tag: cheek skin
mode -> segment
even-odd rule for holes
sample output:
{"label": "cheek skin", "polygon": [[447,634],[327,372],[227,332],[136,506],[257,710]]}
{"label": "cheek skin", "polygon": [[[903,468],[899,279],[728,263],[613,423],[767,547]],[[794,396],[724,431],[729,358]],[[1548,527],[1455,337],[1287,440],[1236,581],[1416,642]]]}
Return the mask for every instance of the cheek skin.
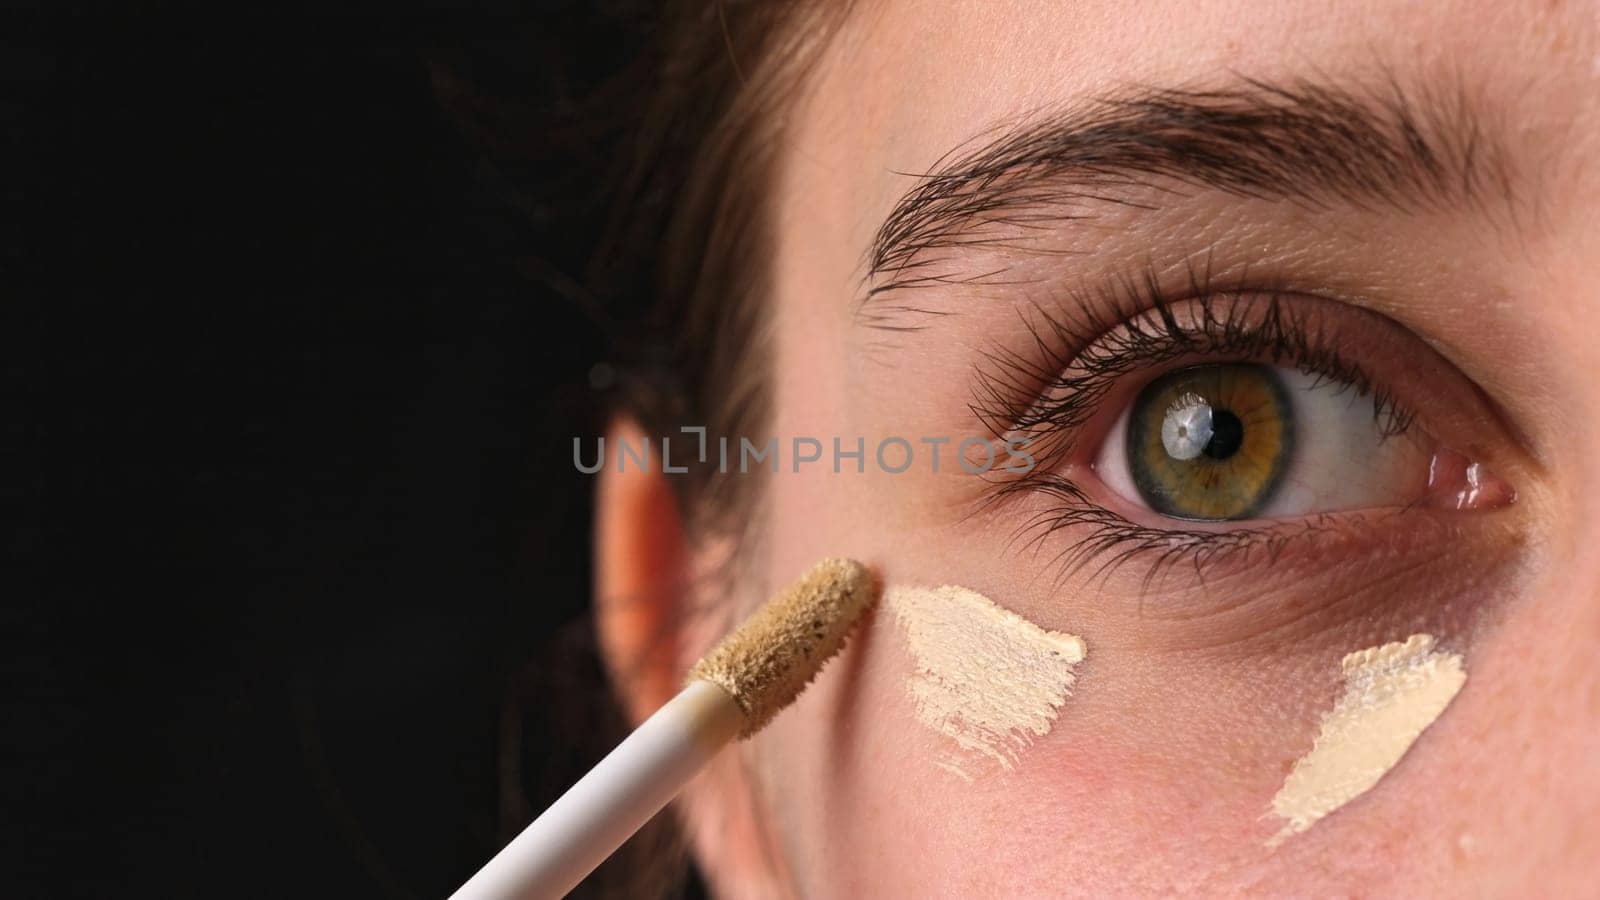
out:
{"label": "cheek skin", "polygon": [[[889,582],[967,585],[1046,627],[1082,634],[1089,645],[1076,690],[1050,732],[1025,751],[1015,771],[982,773],[971,785],[937,766],[946,740],[915,720],[905,691],[912,663],[894,617],[880,609],[797,704],[754,741],[747,753],[784,867],[803,895],[1057,893],[1100,889],[1141,892],[1381,885],[1401,876],[1423,878],[1419,858],[1449,861],[1469,822],[1496,820],[1491,797],[1462,775],[1464,738],[1501,714],[1502,699],[1480,686],[1482,665],[1494,672],[1495,644],[1478,638],[1485,611],[1515,590],[1517,567],[1502,561],[1449,578],[1448,559],[1422,562],[1365,582],[1343,574],[1295,591],[1278,584],[1236,589],[1231,611],[1188,617],[1129,602],[1139,592],[1122,583],[1043,577],[1045,559],[1017,553],[1010,528],[958,521],[948,482],[916,469],[900,475],[833,473],[827,461],[767,478],[770,518],[760,568],[776,581],[831,553],[848,553],[879,568]],[[1454,705],[1378,788],[1270,854],[1262,845],[1280,824],[1265,815],[1290,766],[1311,747],[1320,719],[1342,689],[1337,667],[1342,654],[1414,632],[1430,631],[1465,652],[1470,681]],[[779,436],[919,435],[918,412],[862,408],[823,312],[804,306],[786,333],[784,358],[808,360],[814,378],[781,380],[773,428]],[[1408,598],[1411,610],[1377,617],[1387,598]],[[1207,595],[1190,590],[1178,609],[1206,608]],[[1339,588],[1343,602],[1317,606],[1318,594]],[[878,429],[851,431],[857,420],[875,420]]]}
{"label": "cheek skin", "polygon": [[[1280,823],[1263,818],[1292,763],[1310,747],[1320,718],[1340,691],[1338,656],[1363,644],[1340,643],[1271,665],[1109,648],[1079,665],[1079,688],[1049,733],[1026,751],[1014,772],[990,768],[968,784],[937,766],[945,741],[913,718],[904,691],[911,662],[895,621],[880,610],[838,671],[828,671],[794,711],[757,740],[755,751],[804,894],[812,896],[907,892],[926,895],[1005,893],[1223,891],[1392,885],[1395,878],[1429,884],[1428,864],[1447,865],[1505,815],[1483,777],[1482,743],[1504,719],[1508,699],[1492,685],[1519,677],[1502,640],[1482,640],[1466,655],[1473,682],[1379,787],[1272,853],[1261,846]],[[893,562],[896,570],[934,570],[937,561]],[[1536,703],[1523,717],[1547,714]]]}

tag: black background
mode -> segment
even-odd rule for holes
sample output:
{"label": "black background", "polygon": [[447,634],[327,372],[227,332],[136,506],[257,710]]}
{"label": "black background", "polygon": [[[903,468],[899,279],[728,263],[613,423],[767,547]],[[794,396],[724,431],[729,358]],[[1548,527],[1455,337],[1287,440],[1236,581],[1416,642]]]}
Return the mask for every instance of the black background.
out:
{"label": "black background", "polygon": [[0,42],[0,122],[4,123],[3,273],[5,588],[6,753],[0,892],[7,896],[442,896],[473,871],[518,819],[550,798],[607,725],[582,616],[588,589],[588,484],[570,465],[570,439],[598,427],[590,375],[610,349],[579,282],[607,208],[600,193],[626,108],[599,115],[586,99],[647,39],[649,24],[625,5],[569,2],[449,9],[397,3],[363,12],[268,4],[183,10],[145,3],[91,11],[66,4],[6,12]]}

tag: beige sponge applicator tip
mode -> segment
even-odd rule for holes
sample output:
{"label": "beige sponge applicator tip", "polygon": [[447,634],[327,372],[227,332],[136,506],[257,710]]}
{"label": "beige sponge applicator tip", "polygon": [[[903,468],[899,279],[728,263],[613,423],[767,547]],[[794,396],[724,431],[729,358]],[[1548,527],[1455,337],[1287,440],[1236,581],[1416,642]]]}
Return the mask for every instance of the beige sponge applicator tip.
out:
{"label": "beige sponge applicator tip", "polygon": [[642,724],[456,892],[454,900],[502,900],[562,897],[664,806],[728,741],[756,733],[798,696],[825,663],[841,649],[850,630],[881,593],[877,580],[865,566],[851,560],[828,558],[761,607],[690,670],[687,686]]}
{"label": "beige sponge applicator tip", "polygon": [[782,709],[795,700],[828,659],[837,653],[860,616],[876,599],[880,590],[872,571],[857,561],[841,558],[826,558],[773,598],[708,653],[689,672],[688,681],[704,680],[722,687],[746,715],[740,738],[758,732]]}

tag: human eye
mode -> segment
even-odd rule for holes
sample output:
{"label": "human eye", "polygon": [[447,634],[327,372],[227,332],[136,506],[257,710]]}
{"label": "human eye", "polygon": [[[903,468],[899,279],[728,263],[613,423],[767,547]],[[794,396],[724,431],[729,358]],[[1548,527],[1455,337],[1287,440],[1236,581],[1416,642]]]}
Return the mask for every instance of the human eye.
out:
{"label": "human eye", "polygon": [[[1062,558],[1080,563],[1103,557],[1122,563],[1150,552],[1166,563],[1189,557],[1208,561],[1331,531],[1372,525],[1372,513],[1436,515],[1491,511],[1514,502],[1515,488],[1497,475],[1494,460],[1509,441],[1481,391],[1421,339],[1400,324],[1342,300],[1275,290],[1216,290],[1193,282],[1187,295],[1173,301],[1147,285],[1098,305],[1114,313],[1071,317],[1040,306],[1031,326],[1034,354],[993,354],[981,382],[978,409],[1007,441],[1032,445],[1040,465],[999,489],[999,496],[1043,495],[1049,502],[1027,519],[1037,541],[1062,530],[1074,537]],[[1027,397],[1007,407],[1006,396]]]}
{"label": "human eye", "polygon": [[1092,467],[1106,487],[1123,500],[1169,518],[1215,522],[1254,519],[1281,519],[1325,513],[1432,503],[1463,509],[1485,508],[1509,500],[1509,488],[1477,464],[1435,442],[1402,416],[1385,417],[1373,397],[1343,382],[1283,365],[1238,362],[1196,364],[1162,374],[1138,391],[1109,432]]}

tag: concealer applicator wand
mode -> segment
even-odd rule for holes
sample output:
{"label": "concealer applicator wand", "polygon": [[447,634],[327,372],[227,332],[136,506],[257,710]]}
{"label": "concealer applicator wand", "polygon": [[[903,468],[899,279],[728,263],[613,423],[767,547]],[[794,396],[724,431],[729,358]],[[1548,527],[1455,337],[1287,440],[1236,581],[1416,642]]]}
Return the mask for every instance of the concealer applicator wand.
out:
{"label": "concealer applicator wand", "polygon": [[564,896],[667,803],[730,740],[752,736],[800,694],[828,659],[835,655],[862,614],[877,598],[881,587],[866,566],[852,560],[828,558],[761,607],[691,669],[686,687],[640,726],[458,890],[452,900],[539,900]]}

